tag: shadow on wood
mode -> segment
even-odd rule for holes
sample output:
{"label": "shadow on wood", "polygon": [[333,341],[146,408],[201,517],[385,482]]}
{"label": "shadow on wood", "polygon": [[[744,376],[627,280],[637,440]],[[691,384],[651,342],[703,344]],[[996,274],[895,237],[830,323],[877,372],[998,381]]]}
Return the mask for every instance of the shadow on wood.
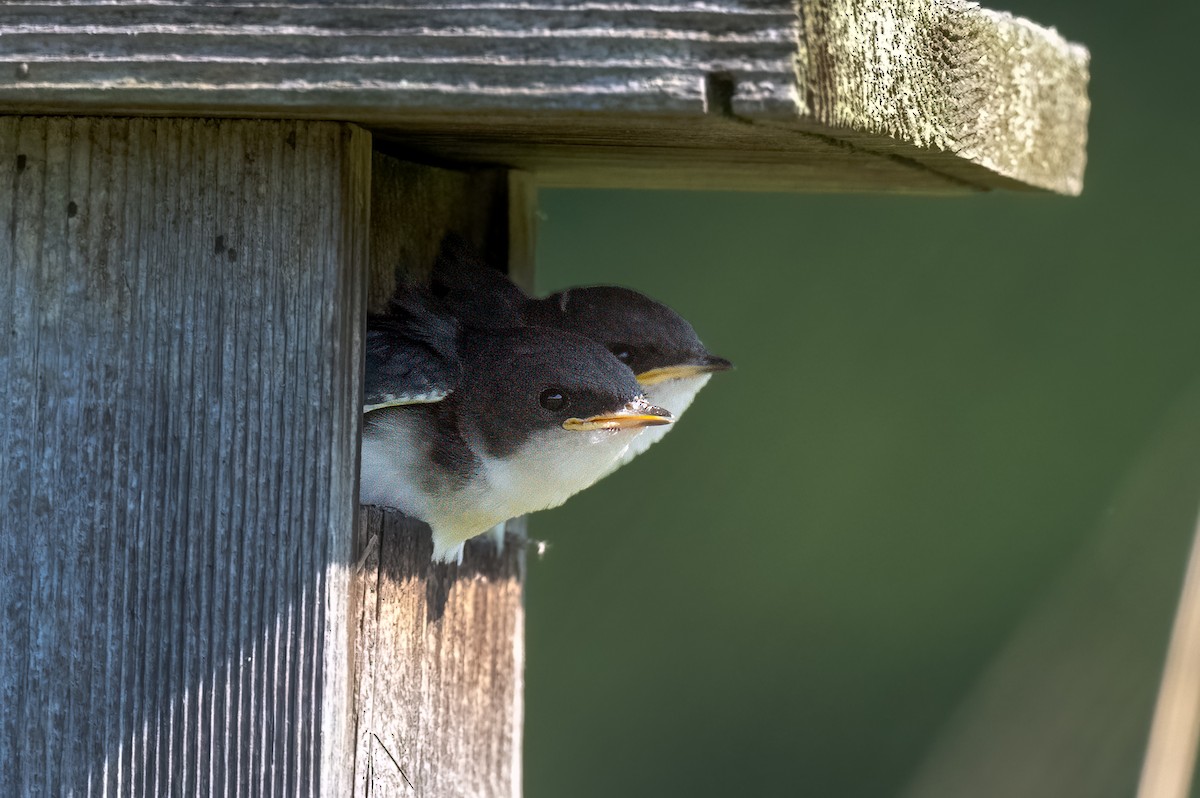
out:
{"label": "shadow on wood", "polygon": [[407,583],[417,579],[426,584],[427,620],[433,622],[442,620],[452,587],[460,580],[482,579],[491,581],[522,580],[524,575],[524,548],[528,543],[522,529],[524,519],[515,519],[507,523],[504,546],[500,551],[488,534],[467,541],[463,562],[459,564],[431,562],[433,547],[429,525],[387,507],[364,505],[361,512],[359,530],[359,548],[362,552],[356,570],[356,576],[365,577],[374,569],[380,582]]}
{"label": "shadow on wood", "polygon": [[0,667],[0,795],[333,794],[350,779],[352,713],[347,701],[349,589],[360,411],[361,338],[371,138],[353,125],[298,122],[8,117],[0,120],[0,211],[10,238],[0,251],[0,398],[0,471],[4,482],[0,527],[0,606],[4,614]]}
{"label": "shadow on wood", "polygon": [[[519,795],[524,651],[523,583],[525,564],[525,537],[511,528],[502,554],[489,539],[469,541],[462,566],[431,562],[432,543],[428,526],[386,508],[364,506],[357,531],[361,556],[354,575],[357,692],[359,757],[355,790],[360,794],[403,794],[409,781],[419,795]],[[379,761],[384,746],[396,763]]]}
{"label": "shadow on wood", "polygon": [[[433,564],[429,526],[393,510],[369,506],[361,508],[356,538],[352,598],[351,636],[355,659],[353,679],[357,717],[354,791],[365,795],[492,796],[520,795],[523,706],[524,632],[523,588],[525,555],[524,520],[509,521],[506,549],[499,553],[489,537],[468,542],[462,565]],[[369,309],[382,311],[399,281],[425,283],[445,233],[459,233],[494,266],[507,267],[512,278],[528,289],[532,281],[535,189],[529,175],[496,168],[451,169],[406,162],[377,151],[372,155]]]}

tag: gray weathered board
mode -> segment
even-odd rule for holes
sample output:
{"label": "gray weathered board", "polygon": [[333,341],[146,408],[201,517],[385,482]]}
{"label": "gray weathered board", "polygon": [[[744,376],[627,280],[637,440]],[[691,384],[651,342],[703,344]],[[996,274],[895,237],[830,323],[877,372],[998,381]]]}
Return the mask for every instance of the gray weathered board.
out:
{"label": "gray weathered board", "polygon": [[371,155],[370,136],[350,124],[311,122],[0,117],[0,209],[6,240],[0,251],[0,472],[4,476],[0,517],[0,795],[337,794],[353,768],[349,627],[357,471]]}
{"label": "gray weathered board", "polygon": [[307,0],[242,0],[235,4],[201,0],[76,0],[72,2],[7,2],[0,6],[0,111],[319,118],[358,122],[421,157],[499,164],[535,172],[541,185],[949,192],[996,187],[1029,187],[1078,194],[1085,166],[1088,52],[1047,28],[961,0],[566,0],[438,2],[379,0],[348,4]]}
{"label": "gray weathered board", "polygon": [[[524,645],[523,583],[525,563],[524,520],[509,521],[506,547],[499,553],[489,538],[469,542],[463,566],[432,564],[432,540],[427,526],[385,508],[364,507],[357,530],[351,628],[354,649],[353,698],[355,730],[354,794],[388,796],[518,796],[521,789]],[[409,163],[378,153],[372,158],[371,265],[367,304],[378,311],[392,293],[396,280],[425,281],[443,235],[451,230],[464,236],[494,264],[509,264],[510,274],[527,288],[532,287],[533,206],[527,175],[500,169],[449,170]]]}
{"label": "gray weathered board", "polygon": [[357,543],[362,552],[354,581],[354,604],[356,745],[354,794],[362,796],[520,796],[521,790],[524,648],[523,588],[525,561],[523,521],[510,522],[505,549],[498,557],[491,539],[470,540],[463,565],[431,564],[432,543],[427,526],[381,507],[363,507]]}
{"label": "gray weathered board", "polygon": [[431,565],[428,529],[370,507],[355,527],[363,320],[369,279],[376,304],[398,276],[419,278],[444,231],[454,228],[528,281],[531,239],[528,177],[497,169],[455,171],[402,163],[372,151],[370,136],[353,125],[326,122],[0,117],[0,210],[9,240],[0,250],[0,472],[4,475],[0,519],[0,794],[514,795],[520,790],[524,549],[519,522],[502,557],[486,542],[471,545],[464,568]]}

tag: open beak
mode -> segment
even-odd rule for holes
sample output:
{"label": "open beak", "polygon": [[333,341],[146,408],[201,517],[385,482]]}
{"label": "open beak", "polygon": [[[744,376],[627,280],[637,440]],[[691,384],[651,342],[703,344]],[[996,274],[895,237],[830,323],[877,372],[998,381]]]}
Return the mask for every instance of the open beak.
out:
{"label": "open beak", "polygon": [[701,362],[669,366],[651,369],[636,375],[638,382],[643,386],[648,386],[669,380],[696,376],[721,371],[733,369],[733,364],[725,359],[707,354]]}
{"label": "open beak", "polygon": [[577,431],[592,430],[613,430],[630,429],[670,424],[675,420],[670,412],[660,407],[651,404],[644,399],[639,397],[614,413],[602,414],[583,419],[571,418],[562,423],[564,429]]}

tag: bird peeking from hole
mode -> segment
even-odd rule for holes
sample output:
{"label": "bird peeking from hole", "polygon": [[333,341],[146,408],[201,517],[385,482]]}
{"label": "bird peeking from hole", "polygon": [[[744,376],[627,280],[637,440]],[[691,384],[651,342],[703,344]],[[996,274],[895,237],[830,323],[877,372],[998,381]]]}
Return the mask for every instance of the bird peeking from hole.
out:
{"label": "bird peeking from hole", "polygon": [[706,351],[690,325],[671,309],[630,289],[602,286],[569,289],[541,299],[529,297],[503,274],[484,263],[456,236],[444,241],[429,286],[401,286],[385,313],[368,319],[360,501],[393,507],[431,525],[435,560],[461,563],[465,541],[522,514],[557,506],[647,449],[669,430],[714,372],[730,369],[731,363]]}

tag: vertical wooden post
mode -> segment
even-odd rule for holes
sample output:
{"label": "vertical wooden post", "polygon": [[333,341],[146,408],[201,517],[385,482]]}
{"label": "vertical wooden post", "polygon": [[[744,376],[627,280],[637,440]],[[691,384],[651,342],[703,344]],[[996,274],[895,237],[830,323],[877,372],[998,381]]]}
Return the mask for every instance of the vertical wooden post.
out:
{"label": "vertical wooden post", "polygon": [[[360,795],[520,796],[524,639],[523,582],[525,560],[523,522],[510,522],[505,550],[500,553],[489,539],[469,542],[463,566],[431,564],[432,544],[427,526],[381,508],[364,507],[359,530],[356,593],[358,646],[356,672],[358,717],[355,792]],[[371,306],[385,305],[397,278],[423,280],[445,232],[453,230],[469,238],[493,263],[508,263],[515,279],[531,286],[534,188],[530,176],[498,170],[457,171],[410,164],[377,154],[374,160]]]}
{"label": "vertical wooden post", "polygon": [[7,241],[0,248],[0,593],[4,642],[0,650],[0,794],[338,794],[351,782],[348,574],[356,500],[362,329],[371,138],[357,127],[340,123],[0,117],[0,216]]}

